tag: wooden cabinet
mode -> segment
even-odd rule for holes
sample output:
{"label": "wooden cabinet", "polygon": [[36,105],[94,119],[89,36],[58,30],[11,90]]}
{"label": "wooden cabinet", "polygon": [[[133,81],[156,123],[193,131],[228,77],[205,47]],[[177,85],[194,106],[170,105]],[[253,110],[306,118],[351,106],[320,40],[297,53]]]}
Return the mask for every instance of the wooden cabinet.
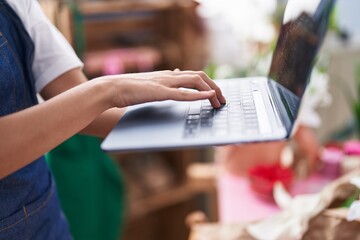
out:
{"label": "wooden cabinet", "polygon": [[[191,0],[158,0],[148,1],[144,0],[130,1],[81,1],[77,4],[71,6],[64,1],[40,1],[50,19],[60,30],[75,48],[85,64],[85,69],[89,78],[108,73],[119,71],[118,73],[178,68],[185,69],[200,70],[206,64],[207,54],[206,32],[196,13],[197,3]],[[187,171],[189,166],[195,162],[208,160],[207,149],[181,150],[151,153],[118,154],[113,156],[123,170],[127,182],[128,196],[127,219],[123,239],[128,240],[154,239],[159,240],[182,240],[188,237],[188,229],[185,225],[185,217],[193,211],[200,209],[206,211],[216,208],[216,204],[209,204],[209,199],[216,200],[214,183],[205,182],[189,178]],[[217,220],[214,213],[213,221]]]}
{"label": "wooden cabinet", "polygon": [[200,70],[207,64],[208,54],[206,30],[196,11],[198,4],[192,0],[143,0],[131,1],[127,0],[117,1],[101,1],[80,1],[76,4],[70,5],[65,1],[43,1],[43,5],[56,25],[66,36],[68,40],[72,43],[78,54],[83,60],[85,64],[84,70],[90,78],[105,74],[146,71],[178,68],[183,69]]}
{"label": "wooden cabinet", "polygon": [[201,210],[205,212],[210,216],[212,220],[217,220],[217,215],[216,186],[214,179],[201,179],[194,177],[194,174],[189,174],[189,167],[196,162],[207,160],[207,153],[209,149],[188,150],[181,150],[162,152],[155,152],[124,154],[119,154],[114,156],[123,170],[127,184],[128,190],[127,198],[128,200],[126,223],[123,239],[128,240],[140,240],[144,239],[168,240],[166,239],[179,240],[186,239],[189,233],[189,230],[185,223],[186,216],[194,211]]}

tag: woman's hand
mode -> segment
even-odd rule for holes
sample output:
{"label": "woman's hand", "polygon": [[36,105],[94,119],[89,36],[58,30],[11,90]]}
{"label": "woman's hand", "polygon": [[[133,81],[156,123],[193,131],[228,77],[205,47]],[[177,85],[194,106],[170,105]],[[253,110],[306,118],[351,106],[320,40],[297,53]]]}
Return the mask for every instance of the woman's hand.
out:
{"label": "woman's hand", "polygon": [[[111,81],[113,86],[113,98],[111,99],[113,107],[124,107],[141,103],[156,101],[168,100],[189,101],[205,99],[209,99],[209,100],[214,108],[219,108],[221,105],[226,103],[226,101],[220,90],[217,86],[204,72],[184,71],[159,71],[157,72],[141,73],[106,76],[95,79],[101,81]],[[193,91],[188,89],[194,89],[199,91]]]}

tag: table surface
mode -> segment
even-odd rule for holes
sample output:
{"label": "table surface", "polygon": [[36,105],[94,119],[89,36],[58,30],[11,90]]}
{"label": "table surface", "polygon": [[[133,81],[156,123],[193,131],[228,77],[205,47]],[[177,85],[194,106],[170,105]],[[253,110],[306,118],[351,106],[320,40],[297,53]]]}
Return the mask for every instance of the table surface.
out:
{"label": "table surface", "polygon": [[[233,175],[229,173],[223,173],[218,178],[218,189],[219,211],[219,218],[220,222],[225,223],[249,221],[253,221],[268,217],[280,211],[279,207],[271,200],[265,199],[255,193],[251,188],[248,179],[245,177]],[[293,195],[308,193],[314,193],[319,191],[328,183],[333,180],[325,177],[319,174],[314,174],[307,179],[302,181],[295,182],[290,193]]]}

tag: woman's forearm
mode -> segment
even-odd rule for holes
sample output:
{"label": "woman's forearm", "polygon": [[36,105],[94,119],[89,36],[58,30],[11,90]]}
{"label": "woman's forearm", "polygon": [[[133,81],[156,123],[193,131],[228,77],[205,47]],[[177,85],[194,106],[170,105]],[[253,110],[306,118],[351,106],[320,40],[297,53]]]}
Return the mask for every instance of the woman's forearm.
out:
{"label": "woman's forearm", "polygon": [[111,108],[110,103],[112,83],[107,81],[90,81],[67,91],[39,105],[0,118],[0,133],[3,138],[0,142],[0,179],[25,166],[76,133],[83,129],[98,116],[107,109]]}
{"label": "woman's forearm", "polygon": [[[66,72],[55,79],[48,84],[44,88],[41,92],[41,96],[46,100],[48,100],[70,89],[78,86],[88,81],[88,80],[80,68],[76,68]],[[120,119],[124,113],[125,109],[116,108],[112,108],[104,112],[94,119],[89,125],[82,129],[80,133],[90,135],[101,137],[105,137]],[[98,92],[94,94],[102,94],[102,92]]]}
{"label": "woman's forearm", "polygon": [[113,108],[104,112],[100,115],[93,121],[83,129],[79,132],[82,134],[96,136],[102,138],[104,138],[112,129],[121,118],[125,112],[125,108]]}

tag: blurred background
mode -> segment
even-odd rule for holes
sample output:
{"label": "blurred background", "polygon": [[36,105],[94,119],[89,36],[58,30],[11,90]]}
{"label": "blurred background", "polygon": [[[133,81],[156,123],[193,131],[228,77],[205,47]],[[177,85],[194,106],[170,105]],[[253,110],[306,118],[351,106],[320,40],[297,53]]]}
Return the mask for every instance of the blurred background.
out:
{"label": "blurred background", "polygon": [[[356,0],[338,0],[331,17],[328,33],[311,77],[313,82],[306,106],[302,106],[302,117],[297,137],[288,142],[200,149],[190,149],[162,152],[150,152],[107,155],[113,163],[107,170],[93,171],[92,174],[106,174],[110,171],[117,176],[113,187],[123,189],[112,198],[111,192],[102,191],[99,197],[110,198],[100,204],[108,204],[105,211],[119,213],[100,218],[92,214],[83,215],[80,209],[92,196],[86,194],[93,191],[90,183],[79,175],[76,181],[84,183],[80,189],[68,192],[72,184],[63,185],[63,176],[70,174],[66,168],[54,169],[56,180],[60,188],[60,197],[73,207],[63,209],[70,223],[75,239],[109,239],[140,240],[144,239],[169,240],[188,239],[191,234],[191,226],[198,222],[227,222],[259,220],[279,211],[275,203],[266,197],[258,196],[264,193],[252,185],[250,171],[259,166],[274,166],[279,162],[292,170],[291,185],[288,190],[294,194],[311,193],[319,191],[328,183],[351,169],[358,168],[360,163],[356,153],[351,153],[356,159],[345,161],[347,156],[346,143],[355,141],[355,149],[359,136],[360,108],[360,17],[358,13],[360,2]],[[203,70],[214,79],[267,75],[287,0],[91,0],[39,0],[47,16],[68,40],[84,63],[84,71],[89,79],[103,75],[171,69]],[[336,159],[335,170],[330,173],[324,170],[328,163],[323,151],[335,149],[343,154],[340,159]],[[104,181],[98,189],[107,189],[108,184]],[[115,232],[109,237],[104,237],[103,232]],[[94,206],[83,211],[96,211]],[[290,158],[290,163],[281,162]],[[273,168],[265,171],[277,172]]]}

